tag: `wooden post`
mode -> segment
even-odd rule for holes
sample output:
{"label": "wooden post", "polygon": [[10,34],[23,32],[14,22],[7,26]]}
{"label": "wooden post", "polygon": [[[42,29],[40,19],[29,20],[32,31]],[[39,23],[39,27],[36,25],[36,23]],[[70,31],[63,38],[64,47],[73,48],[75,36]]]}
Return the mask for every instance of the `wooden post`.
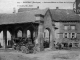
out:
{"label": "wooden post", "polygon": [[7,30],[5,28],[3,31],[3,47],[4,49],[7,48]]}
{"label": "wooden post", "polygon": [[12,48],[14,44],[14,41],[13,41],[16,36],[15,35],[15,29],[14,31],[13,29],[11,38],[12,44]]}
{"label": "wooden post", "polygon": [[31,35],[32,43],[34,43],[33,38],[33,30],[31,30]]}
{"label": "wooden post", "polygon": [[27,36],[27,32],[24,28],[22,35],[25,39]]}

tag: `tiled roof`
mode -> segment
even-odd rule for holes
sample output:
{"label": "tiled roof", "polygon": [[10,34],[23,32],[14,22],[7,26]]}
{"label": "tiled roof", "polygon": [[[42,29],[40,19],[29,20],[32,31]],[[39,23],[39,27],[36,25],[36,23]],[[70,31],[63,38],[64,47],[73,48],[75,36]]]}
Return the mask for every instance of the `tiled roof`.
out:
{"label": "tiled roof", "polygon": [[[45,15],[45,13],[46,13],[48,9],[41,9],[43,10],[39,9],[38,10],[34,10],[22,12],[18,13],[10,14],[0,14],[0,25],[5,24],[9,24],[22,23],[33,22],[37,21],[36,20],[35,14],[40,14]],[[50,9],[51,14],[52,18],[52,20],[57,21],[80,21],[80,16],[76,14],[73,10],[67,9]]]}
{"label": "tiled roof", "polygon": [[80,21],[80,16],[73,11],[74,10],[68,9],[50,9],[51,15],[52,15],[52,19],[55,21]]}
{"label": "tiled roof", "polygon": [[44,15],[45,14],[47,10],[45,9],[43,10],[35,10],[31,11],[23,12],[12,14],[0,14],[0,25],[3,24],[9,24],[22,23],[33,22],[37,21],[36,20],[35,14],[40,14]]}

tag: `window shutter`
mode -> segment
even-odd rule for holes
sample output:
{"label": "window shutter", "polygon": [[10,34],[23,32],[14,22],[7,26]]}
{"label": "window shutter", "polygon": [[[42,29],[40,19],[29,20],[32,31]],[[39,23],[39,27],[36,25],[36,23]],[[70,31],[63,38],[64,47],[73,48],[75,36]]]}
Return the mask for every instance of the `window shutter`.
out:
{"label": "window shutter", "polygon": [[67,33],[67,38],[69,38],[69,33]]}
{"label": "window shutter", "polygon": [[70,33],[70,38],[72,38],[72,33]]}
{"label": "window shutter", "polygon": [[75,38],[77,38],[77,34],[75,32]]}

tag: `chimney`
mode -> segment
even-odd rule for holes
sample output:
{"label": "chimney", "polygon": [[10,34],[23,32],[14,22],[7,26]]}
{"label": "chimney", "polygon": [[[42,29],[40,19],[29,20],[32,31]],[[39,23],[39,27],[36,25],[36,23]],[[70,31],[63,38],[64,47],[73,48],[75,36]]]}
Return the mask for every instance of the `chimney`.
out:
{"label": "chimney", "polygon": [[39,9],[39,6],[36,7]]}
{"label": "chimney", "polygon": [[56,9],[59,9],[59,7],[56,7]]}

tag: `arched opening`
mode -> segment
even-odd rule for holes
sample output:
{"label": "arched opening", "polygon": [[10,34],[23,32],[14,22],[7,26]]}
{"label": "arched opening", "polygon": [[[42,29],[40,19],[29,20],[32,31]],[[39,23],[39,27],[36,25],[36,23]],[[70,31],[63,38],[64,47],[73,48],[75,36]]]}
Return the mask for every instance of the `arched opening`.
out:
{"label": "arched opening", "polygon": [[1,31],[0,34],[0,43],[3,48],[3,31]]}
{"label": "arched opening", "polygon": [[31,31],[29,30],[27,30],[27,38],[31,38]]}
{"label": "arched opening", "polygon": [[36,35],[34,34],[36,34],[35,31],[34,25],[32,23],[30,24],[29,25],[26,29],[27,34],[27,38],[29,38],[34,45],[34,40]]}
{"label": "arched opening", "polygon": [[[7,29],[7,47],[11,47],[11,34]],[[0,34],[0,43],[3,48],[4,43],[3,45],[3,31],[1,31]]]}
{"label": "arched opening", "polygon": [[31,30],[27,30],[27,38],[29,42],[34,43],[33,36],[33,32]]}
{"label": "arched opening", "polygon": [[44,40],[44,48],[49,48],[50,42],[50,30],[48,29],[44,29],[44,36],[43,34]]}
{"label": "arched opening", "polygon": [[18,30],[17,33],[17,37],[22,37],[22,30]]}
{"label": "arched opening", "polygon": [[15,38],[17,38],[22,37],[23,31],[22,27],[18,27],[15,29],[15,33],[13,34],[15,34]]}

